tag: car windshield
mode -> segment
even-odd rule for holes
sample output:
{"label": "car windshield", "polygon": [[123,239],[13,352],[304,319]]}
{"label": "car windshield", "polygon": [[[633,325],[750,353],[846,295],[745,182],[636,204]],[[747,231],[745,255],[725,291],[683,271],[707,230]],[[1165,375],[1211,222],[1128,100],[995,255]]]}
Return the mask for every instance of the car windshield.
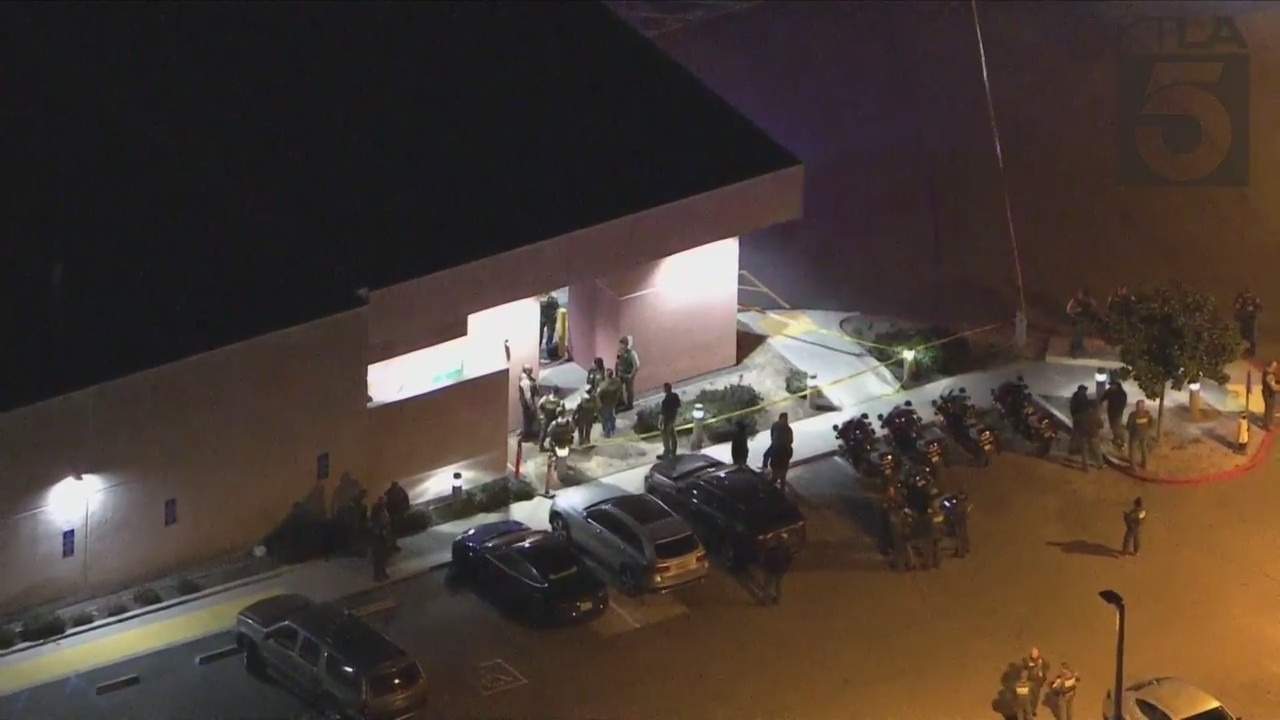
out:
{"label": "car windshield", "polygon": [[656,556],[660,560],[667,560],[679,558],[699,550],[699,542],[694,534],[688,533],[677,537],[655,543],[654,547]]}
{"label": "car windshield", "polygon": [[499,536],[484,543],[484,547],[496,548],[513,546],[529,540],[537,538],[547,533],[534,530],[525,530]]}
{"label": "car windshield", "polygon": [[554,543],[538,543],[521,549],[520,554],[529,565],[543,578],[550,583],[563,582],[570,579],[580,571],[578,561],[567,547]]}
{"label": "car windshield", "polygon": [[371,676],[368,681],[370,695],[376,698],[399,693],[414,687],[422,678],[421,672],[416,663],[408,663],[392,670]]}
{"label": "car windshield", "polygon": [[1223,707],[1221,706],[1189,716],[1184,720],[1234,720],[1233,716]]}

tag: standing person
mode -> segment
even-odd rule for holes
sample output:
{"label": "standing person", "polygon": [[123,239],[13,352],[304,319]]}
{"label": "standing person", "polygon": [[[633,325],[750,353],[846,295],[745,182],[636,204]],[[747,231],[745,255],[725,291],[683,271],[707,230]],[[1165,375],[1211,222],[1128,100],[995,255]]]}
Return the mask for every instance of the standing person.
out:
{"label": "standing person", "polygon": [[606,372],[604,359],[600,357],[596,357],[591,368],[587,371],[587,382],[588,392],[592,393],[596,393],[606,377]]}
{"label": "standing person", "polygon": [[552,293],[542,296],[540,308],[540,342],[547,360],[555,360],[557,355],[555,339],[557,318],[560,307],[559,299]]}
{"label": "standing person", "polygon": [[747,465],[749,456],[748,431],[746,424],[743,420],[739,419],[734,421],[733,430],[733,435],[731,441],[731,460],[733,464],[741,466]]}
{"label": "standing person", "polygon": [[1125,532],[1122,544],[1121,555],[1129,555],[1138,556],[1140,552],[1140,542],[1141,530],[1146,514],[1141,497],[1135,499],[1131,508],[1124,513]]}
{"label": "standing person", "polygon": [[538,435],[538,386],[531,366],[524,364],[518,386],[519,398],[522,414],[521,441],[531,440]]}
{"label": "standing person", "polygon": [[1083,413],[1075,419],[1076,424],[1072,431],[1078,430],[1081,456],[1082,470],[1088,473],[1091,457],[1098,469],[1104,468],[1104,460],[1102,455],[1101,436],[1103,425],[1100,415],[1096,408],[1096,401],[1089,400]]}
{"label": "standing person", "polygon": [[1097,303],[1085,289],[1080,288],[1067,304],[1066,312],[1071,322],[1072,330],[1070,345],[1070,353],[1073,358],[1078,357],[1084,350],[1084,344],[1085,336],[1089,326],[1097,317]]}
{"label": "standing person", "polygon": [[640,363],[638,355],[633,346],[631,338],[624,337],[619,340],[619,347],[616,359],[615,371],[623,387],[622,399],[623,403],[622,410],[627,411],[634,409],[635,397],[635,378],[640,368]]}
{"label": "standing person", "polygon": [[1264,408],[1263,407],[1262,428],[1269,432],[1271,428],[1275,410],[1275,401],[1277,394],[1280,390],[1280,380],[1277,376],[1277,361],[1273,360],[1266,365],[1262,375],[1262,386],[1261,390]]}
{"label": "standing person", "polygon": [[671,383],[664,383],[663,388],[664,394],[660,405],[661,425],[660,429],[663,446],[662,458],[671,459],[676,457],[678,450],[677,424],[679,412],[682,406],[681,398],[673,390]]}
{"label": "standing person", "polygon": [[539,405],[539,410],[541,414],[541,423],[539,435],[539,448],[544,451],[548,450],[547,443],[551,426],[559,416],[563,405],[559,397],[553,392],[549,391],[542,395]]}
{"label": "standing person", "polygon": [[391,551],[391,545],[388,531],[385,525],[373,533],[370,543],[370,552],[373,574],[373,581],[382,582],[388,579],[387,565]]}
{"label": "standing person", "polygon": [[1020,671],[1019,676],[1013,687],[1013,697],[1015,716],[1018,720],[1031,720],[1034,714],[1031,704],[1032,685],[1027,676],[1026,669]]}
{"label": "standing person", "polygon": [[1073,720],[1073,707],[1075,694],[1080,678],[1073,671],[1068,663],[1062,662],[1060,671],[1051,684],[1051,690],[1056,700],[1057,716],[1058,720]]}
{"label": "standing person", "polygon": [[602,428],[602,433],[605,438],[612,438],[616,433],[616,418],[617,408],[621,400],[623,389],[622,383],[615,376],[614,371],[611,369],[606,371],[605,376],[598,389],[596,395],[598,402],[598,411]]}
{"label": "standing person", "polygon": [[389,518],[389,522],[393,537],[398,533],[402,531],[405,525],[405,520],[411,507],[410,499],[406,490],[396,481],[392,481],[384,494],[386,508]]}
{"label": "standing person", "polygon": [[1146,469],[1147,463],[1149,446],[1152,428],[1154,424],[1152,414],[1146,409],[1145,400],[1138,400],[1127,421],[1127,426],[1129,445],[1129,460],[1131,467]]}
{"label": "standing person", "polygon": [[908,521],[905,510],[896,506],[891,509],[889,517],[889,531],[892,554],[891,566],[898,572],[913,572],[915,568],[912,552],[909,543],[909,536]]}
{"label": "standing person", "polygon": [[1103,394],[1102,399],[1105,405],[1113,442],[1120,449],[1124,449],[1123,416],[1124,412],[1127,407],[1127,394],[1119,380],[1113,379]]}
{"label": "standing person", "polygon": [[1023,668],[1030,686],[1030,708],[1032,717],[1038,715],[1038,710],[1043,689],[1048,680],[1049,665],[1037,647],[1031,647],[1029,655],[1023,660]]}
{"label": "standing person", "polygon": [[573,418],[577,431],[578,442],[580,446],[585,446],[591,443],[592,430],[597,418],[600,407],[600,402],[594,394],[590,385],[583,389],[582,396],[574,410]]}
{"label": "standing person", "polygon": [[1257,343],[1256,328],[1258,316],[1262,309],[1262,303],[1247,287],[1236,296],[1234,304],[1234,314],[1238,324],[1240,335],[1247,345],[1245,356],[1251,358],[1255,356],[1257,351]]}
{"label": "standing person", "polygon": [[370,524],[369,509],[366,503],[367,491],[363,488],[359,488],[352,500],[350,517],[353,523],[351,530],[352,549],[356,551],[357,556],[362,556],[370,540]]}
{"label": "standing person", "polygon": [[771,479],[781,488],[785,488],[789,466],[793,456],[794,433],[789,423],[789,413],[781,413],[771,428],[771,446],[766,450],[762,469],[769,469],[771,473]]}
{"label": "standing person", "polygon": [[789,547],[782,542],[774,542],[765,548],[762,558],[762,562],[765,580],[761,595],[761,603],[766,605],[771,604],[779,604],[781,600],[783,579],[790,568],[792,560],[792,553]]}
{"label": "standing person", "polygon": [[929,564],[932,569],[940,569],[942,561],[942,547],[945,536],[945,518],[938,510],[931,510],[928,517],[929,523]]}
{"label": "standing person", "polygon": [[1078,423],[1080,415],[1088,410],[1090,398],[1087,387],[1081,383],[1069,400],[1069,410],[1072,417],[1073,423]]}
{"label": "standing person", "polygon": [[951,511],[952,524],[956,535],[956,543],[955,557],[964,558],[970,551],[970,541],[968,521],[969,501],[965,491],[962,487],[956,496],[956,502]]}

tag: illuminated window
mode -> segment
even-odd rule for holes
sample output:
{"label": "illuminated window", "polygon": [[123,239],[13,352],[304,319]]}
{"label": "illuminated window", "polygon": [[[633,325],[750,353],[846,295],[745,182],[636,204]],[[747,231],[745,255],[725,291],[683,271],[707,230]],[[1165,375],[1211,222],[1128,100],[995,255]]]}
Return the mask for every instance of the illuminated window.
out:
{"label": "illuminated window", "polygon": [[67,529],[62,534],[62,558],[68,558],[73,557],[75,553],[75,529]]}
{"label": "illuminated window", "polygon": [[164,526],[167,527],[174,525],[177,521],[177,503],[176,498],[166,499],[164,506]]}

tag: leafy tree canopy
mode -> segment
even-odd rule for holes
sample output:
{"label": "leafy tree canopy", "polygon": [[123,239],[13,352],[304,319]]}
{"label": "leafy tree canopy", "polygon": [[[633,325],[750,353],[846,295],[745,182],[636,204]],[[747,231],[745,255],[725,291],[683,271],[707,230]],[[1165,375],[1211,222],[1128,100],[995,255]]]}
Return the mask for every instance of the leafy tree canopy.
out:
{"label": "leafy tree canopy", "polygon": [[1116,302],[1109,308],[1103,323],[1105,340],[1118,350],[1127,375],[1135,380],[1148,398],[1160,398],[1166,385],[1180,391],[1189,382],[1208,379],[1224,385],[1229,379],[1224,367],[1240,355],[1240,338],[1236,327],[1220,316],[1215,299],[1210,294],[1197,292],[1183,284],[1174,282],[1142,289]]}

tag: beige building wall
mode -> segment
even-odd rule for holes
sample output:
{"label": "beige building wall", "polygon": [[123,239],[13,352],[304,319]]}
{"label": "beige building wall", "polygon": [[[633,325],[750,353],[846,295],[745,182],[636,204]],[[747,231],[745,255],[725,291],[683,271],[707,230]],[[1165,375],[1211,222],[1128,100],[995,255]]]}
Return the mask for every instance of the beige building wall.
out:
{"label": "beige building wall", "polygon": [[[359,310],[245,342],[0,416],[0,540],[0,607],[13,607],[118,588],[253,545],[280,522],[296,502],[328,494],[344,470],[365,478],[365,315]],[[77,471],[96,492],[87,498],[71,497],[59,481]],[[75,556],[62,558],[62,533],[75,529]],[[317,481],[317,459],[328,452],[330,479]],[[164,503],[176,499],[177,523],[165,527]]]}

